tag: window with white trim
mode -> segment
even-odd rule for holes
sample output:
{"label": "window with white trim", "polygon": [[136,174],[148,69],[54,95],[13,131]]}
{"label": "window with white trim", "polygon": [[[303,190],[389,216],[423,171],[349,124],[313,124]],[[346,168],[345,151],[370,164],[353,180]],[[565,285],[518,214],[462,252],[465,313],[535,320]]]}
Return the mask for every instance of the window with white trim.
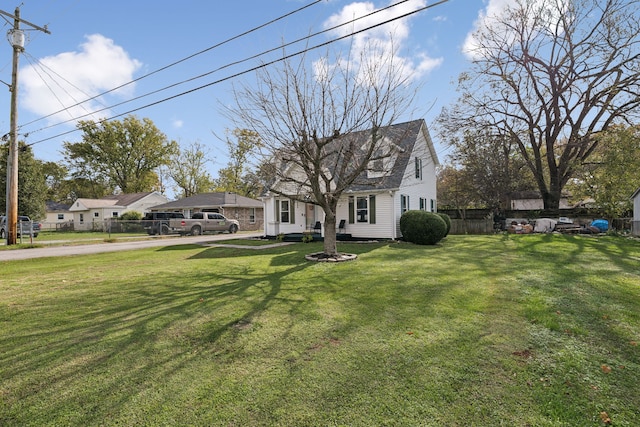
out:
{"label": "window with white trim", "polygon": [[426,211],[427,209],[427,204],[428,206],[427,200],[426,198],[422,198],[422,196],[419,200],[419,209],[423,211]]}
{"label": "window with white trim", "polygon": [[431,206],[431,212],[436,212],[436,201],[435,199],[431,199],[430,202],[431,204],[430,208]]}
{"label": "window with white trim", "polygon": [[100,216],[99,212],[94,212],[94,216],[95,218],[99,218]]}
{"label": "window with white trim", "polygon": [[117,218],[119,215],[119,213],[115,211],[112,212],[112,217],[115,218]]}
{"label": "window with white trim", "polygon": [[409,210],[410,208],[410,203],[409,196],[407,195],[402,195],[400,196],[401,206],[401,213],[403,213]]}
{"label": "window with white trim", "polygon": [[418,179],[422,180],[422,159],[418,157],[416,157],[415,160],[415,177]]}
{"label": "window with white trim", "polygon": [[367,197],[360,197],[360,196],[356,198],[356,221],[359,223],[368,223],[368,201]]}
{"label": "window with white trim", "polygon": [[289,223],[290,221],[290,201],[288,200],[281,200],[279,201],[280,209],[280,218],[279,218],[281,223]]}
{"label": "window with white trim", "polygon": [[376,224],[376,195],[369,195],[367,196],[356,196],[358,197],[350,196],[349,199],[349,224],[359,223],[362,224],[367,223],[372,224]]}
{"label": "window with white trim", "polygon": [[60,220],[64,220],[64,214],[60,213],[58,214],[57,215],[57,219]]}
{"label": "window with white trim", "polygon": [[254,224],[256,221],[256,209],[254,208],[249,208],[249,222],[250,224]]}

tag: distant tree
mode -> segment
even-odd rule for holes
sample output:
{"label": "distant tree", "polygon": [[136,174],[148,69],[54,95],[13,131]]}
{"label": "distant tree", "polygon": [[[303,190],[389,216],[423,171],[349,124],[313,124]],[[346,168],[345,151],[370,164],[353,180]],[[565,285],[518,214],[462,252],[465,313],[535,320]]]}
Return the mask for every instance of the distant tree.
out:
{"label": "distant tree", "polygon": [[[19,142],[18,165],[18,215],[26,215],[33,219],[43,219],[45,216],[45,206],[47,190],[43,168],[43,162],[35,158],[31,148],[21,141]],[[6,205],[6,193],[7,157],[9,152],[9,148],[8,144],[3,144],[0,157],[0,189],[0,211],[4,212]]]}
{"label": "distant tree", "polygon": [[453,150],[451,157],[455,159],[455,163],[460,172],[468,182],[465,184],[471,192],[474,206],[484,208],[504,208],[504,203],[509,193],[528,190],[535,190],[535,181],[519,151],[512,139],[479,132],[466,131],[461,138],[450,139],[449,143]]}
{"label": "distant tree", "polygon": [[206,170],[206,165],[211,161],[209,157],[209,152],[201,142],[195,142],[186,147],[176,152],[172,158],[169,168],[169,174],[176,186],[175,188],[176,194],[182,197],[188,197],[195,194],[213,191],[214,185],[214,181]]}
{"label": "distant tree", "polygon": [[450,163],[439,168],[437,175],[437,197],[439,209],[454,209],[461,212],[466,209],[479,207],[475,190],[471,184],[470,176],[465,169],[457,167]]}
{"label": "distant tree", "polygon": [[630,126],[617,125],[597,136],[598,144],[589,162],[584,164],[578,171],[576,178],[570,186],[572,192],[575,198],[582,200],[592,198],[595,205],[610,219],[618,218],[632,210],[632,202],[630,198],[634,191],[640,188],[640,150],[640,125]]}
{"label": "distant tree", "polygon": [[170,158],[178,149],[176,141],[168,141],[165,135],[158,130],[151,120],[146,118],[141,121],[133,116],[129,116],[120,121],[115,120],[102,122],[82,121],[76,126],[83,132],[82,143],[63,142],[64,156],[73,177],[99,183],[107,182],[113,187],[124,193],[130,193],[156,190],[158,186],[158,178],[154,171],[158,166],[170,163]]}
{"label": "distant tree", "polygon": [[43,171],[47,188],[46,196],[46,200],[61,203],[66,203],[69,197],[68,182],[67,178],[69,174],[68,169],[63,165],[57,162],[49,161],[43,163]]}
{"label": "distant tree", "polygon": [[[324,255],[338,256],[336,240],[336,213],[340,197],[373,162],[391,156],[394,142],[391,137],[383,139],[382,129],[395,123],[412,103],[415,89],[409,85],[411,78],[396,60],[392,49],[372,44],[355,57],[333,57],[329,54],[310,64],[306,58],[284,61],[280,67],[262,68],[258,73],[256,84],[247,85],[235,91],[235,104],[226,113],[242,129],[249,129],[259,135],[264,145],[264,153],[276,166],[274,170],[278,182],[269,189],[273,194],[284,194],[297,200],[315,204],[324,211]],[[367,138],[355,138],[359,131],[367,131]],[[300,173],[286,173],[293,170]]]}
{"label": "distant tree", "polygon": [[[156,191],[165,196],[167,192],[172,184],[171,172],[170,165],[161,165],[156,168],[155,172],[157,179]],[[170,160],[173,162],[173,159]]]}
{"label": "distant tree", "polygon": [[235,129],[230,133],[236,138],[235,142],[229,138],[228,131],[226,142],[229,153],[229,161],[226,167],[218,170],[218,177],[215,181],[215,186],[217,191],[233,192],[245,196],[250,196],[254,186],[254,177],[249,170],[249,163],[253,156],[258,153],[262,145],[260,137],[256,132],[246,129]]}
{"label": "distant tree", "polygon": [[72,203],[79,198],[85,198],[94,199],[101,198],[107,195],[113,194],[116,190],[109,181],[104,180],[104,177],[96,177],[92,179],[88,178],[72,176],[66,183],[68,190],[68,194],[67,203]]}
{"label": "distant tree", "polygon": [[500,16],[486,16],[485,23],[474,35],[474,44],[469,53],[473,56],[473,68],[459,77],[460,99],[456,105],[443,111],[439,121],[451,132],[480,131],[510,139],[518,148],[533,176],[544,201],[545,208],[558,208],[562,190],[574,175],[577,166],[587,161],[598,145],[596,135],[621,119],[630,119],[640,111],[640,2],[625,0],[580,0],[572,1],[550,0],[513,0]]}
{"label": "distant tree", "polygon": [[247,172],[242,178],[245,194],[246,197],[256,198],[260,197],[265,191],[269,184],[274,182],[276,176],[275,169],[276,165],[264,158],[254,169]]}

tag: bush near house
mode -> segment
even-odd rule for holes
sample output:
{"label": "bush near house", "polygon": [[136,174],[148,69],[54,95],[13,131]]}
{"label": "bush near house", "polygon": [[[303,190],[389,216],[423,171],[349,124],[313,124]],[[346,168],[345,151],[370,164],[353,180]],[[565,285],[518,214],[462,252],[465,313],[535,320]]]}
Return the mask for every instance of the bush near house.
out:
{"label": "bush near house", "polygon": [[451,219],[447,214],[441,213],[437,213],[437,215],[441,217],[444,221],[446,225],[446,228],[445,237],[448,235],[451,229],[452,224]]}
{"label": "bush near house", "polygon": [[429,212],[428,211],[408,211],[403,214],[400,219],[400,227],[404,240],[413,243],[423,245],[433,245],[437,243],[445,237],[447,232],[447,225],[444,219],[437,214]]}

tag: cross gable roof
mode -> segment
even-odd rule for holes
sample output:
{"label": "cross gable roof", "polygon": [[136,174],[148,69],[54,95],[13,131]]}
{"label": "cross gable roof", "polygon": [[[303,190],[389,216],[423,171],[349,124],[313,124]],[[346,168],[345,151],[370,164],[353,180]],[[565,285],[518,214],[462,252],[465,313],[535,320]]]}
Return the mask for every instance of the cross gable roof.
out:
{"label": "cross gable roof", "polygon": [[[385,190],[399,188],[405,175],[413,150],[418,139],[422,136],[426,143],[428,152],[434,164],[439,165],[437,155],[427,128],[424,118],[412,121],[390,125],[379,129],[377,133],[379,138],[383,143],[392,144],[393,148],[393,164],[389,171],[382,176],[369,176],[365,170],[348,189],[352,191],[364,191],[373,188]],[[343,135],[332,142],[333,146],[328,148],[329,151],[339,152],[343,146],[366,147],[372,136],[372,130],[364,130]],[[293,173],[293,169],[285,170],[283,174]]]}

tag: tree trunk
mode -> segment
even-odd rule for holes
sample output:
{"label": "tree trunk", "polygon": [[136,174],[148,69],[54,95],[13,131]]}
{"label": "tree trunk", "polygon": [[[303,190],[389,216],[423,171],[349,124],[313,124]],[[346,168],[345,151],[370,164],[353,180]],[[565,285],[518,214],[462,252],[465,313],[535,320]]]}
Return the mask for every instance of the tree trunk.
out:
{"label": "tree trunk", "polygon": [[554,194],[550,191],[549,191],[542,194],[544,209],[559,209],[559,195]]}
{"label": "tree trunk", "polygon": [[324,226],[324,255],[337,255],[338,253],[337,249],[336,228],[336,219],[334,215],[325,215]]}
{"label": "tree trunk", "polygon": [[561,194],[562,190],[558,180],[552,178],[550,181],[549,190],[541,192],[545,209],[559,209],[560,205]]}

